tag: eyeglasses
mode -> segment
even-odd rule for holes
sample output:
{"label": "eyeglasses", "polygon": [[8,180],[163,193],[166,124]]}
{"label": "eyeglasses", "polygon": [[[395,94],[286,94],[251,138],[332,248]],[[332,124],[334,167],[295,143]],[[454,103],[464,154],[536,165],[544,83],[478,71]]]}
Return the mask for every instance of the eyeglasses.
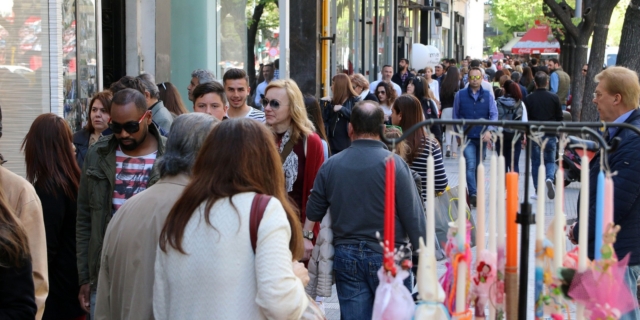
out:
{"label": "eyeglasses", "polygon": [[597,92],[593,92],[593,97],[594,99],[602,97],[603,94]]}
{"label": "eyeglasses", "polygon": [[269,100],[265,98],[262,99],[262,104],[263,108],[267,108],[265,107],[270,106],[273,110],[277,110],[281,106],[279,101],[275,100],[276,99]]}
{"label": "eyeglasses", "polygon": [[583,69],[582,72],[587,73],[588,70],[587,69]]}
{"label": "eyeglasses", "polygon": [[120,134],[123,130],[130,134],[133,134],[139,131],[140,127],[140,124],[149,111],[146,111],[138,121],[130,121],[123,124],[121,124],[111,121],[109,123],[109,127],[111,131],[117,134]]}
{"label": "eyeglasses", "polygon": [[476,76],[469,76],[469,79],[472,80],[478,80],[482,79],[482,76],[478,75]]}
{"label": "eyeglasses", "polygon": [[386,95],[386,91],[377,91],[376,94],[378,95],[382,94]]}

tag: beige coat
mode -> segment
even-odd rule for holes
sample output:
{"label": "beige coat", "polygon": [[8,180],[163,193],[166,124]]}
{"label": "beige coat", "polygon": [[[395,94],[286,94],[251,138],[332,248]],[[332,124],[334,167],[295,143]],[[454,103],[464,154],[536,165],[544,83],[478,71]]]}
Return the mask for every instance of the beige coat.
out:
{"label": "beige coat", "polygon": [[321,222],[317,240],[312,253],[308,266],[310,280],[305,290],[313,299],[317,296],[328,297],[332,296],[333,272],[333,261],[334,257],[333,234],[331,227],[331,219],[330,214],[328,211]]}
{"label": "beige coat", "polygon": [[44,311],[45,303],[49,291],[47,261],[47,248],[42,208],[40,200],[33,187],[28,181],[5,168],[0,165],[0,185],[3,189],[9,205],[19,219],[27,234],[32,261],[34,286],[37,309],[36,320],[41,319]]}
{"label": "beige coat", "polygon": [[95,314],[95,318],[108,320],[127,319],[154,319],[152,302],[154,279],[154,266],[159,236],[167,216],[189,181],[189,177],[185,175],[176,175],[162,178],[153,186],[129,199],[115,214],[108,225],[103,243],[100,272],[99,271]]}

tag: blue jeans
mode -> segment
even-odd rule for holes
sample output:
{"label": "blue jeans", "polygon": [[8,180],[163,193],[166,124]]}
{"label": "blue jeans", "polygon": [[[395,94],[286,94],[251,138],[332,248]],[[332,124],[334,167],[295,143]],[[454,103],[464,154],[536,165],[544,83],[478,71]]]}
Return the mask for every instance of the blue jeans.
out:
{"label": "blue jeans", "polygon": [[[480,157],[480,139],[468,139],[468,143],[463,152],[466,162],[466,180],[468,192],[470,196],[477,195],[477,185],[476,181],[477,169],[477,164],[483,160]],[[482,149],[483,157],[486,153],[486,143],[482,142]],[[464,190],[459,190],[459,192],[463,194]]]}
{"label": "blue jeans", "polygon": [[88,320],[95,319],[95,310],[97,294],[97,291],[91,290],[90,295],[90,313],[88,317],[87,318]]}
{"label": "blue jeans", "polygon": [[[628,266],[626,271],[625,280],[627,286],[631,291],[633,297],[637,302],[637,293],[638,287],[637,282],[640,275],[640,264],[635,266]],[[625,314],[620,317],[620,320],[640,320],[640,310],[637,308],[630,312]]]}
{"label": "blue jeans", "polygon": [[[370,320],[372,316],[375,293],[379,283],[379,279],[377,273],[382,265],[382,254],[370,249],[368,244],[364,241],[359,244],[339,245],[335,246],[334,263],[334,270],[341,317],[342,320],[357,319],[363,319]],[[411,292],[411,276],[404,280],[405,285]]]}
{"label": "blue jeans", "polygon": [[[557,143],[557,139],[554,137],[548,137],[549,140],[546,144],[544,151],[544,164],[546,172],[546,179],[550,179],[555,182],[556,163],[555,165]],[[540,145],[532,141],[529,142],[532,143],[531,162],[532,169],[531,167],[533,182],[537,192],[538,172],[540,164],[540,152],[541,150]]]}

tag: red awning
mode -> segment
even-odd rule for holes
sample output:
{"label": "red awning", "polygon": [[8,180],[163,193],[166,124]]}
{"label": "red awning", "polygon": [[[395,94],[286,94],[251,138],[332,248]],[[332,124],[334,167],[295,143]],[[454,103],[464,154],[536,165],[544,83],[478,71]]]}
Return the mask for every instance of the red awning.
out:
{"label": "red awning", "polygon": [[511,51],[512,54],[530,54],[553,53],[560,53],[560,45],[550,32],[550,27],[547,25],[537,25],[528,31],[527,31],[520,41],[514,45]]}

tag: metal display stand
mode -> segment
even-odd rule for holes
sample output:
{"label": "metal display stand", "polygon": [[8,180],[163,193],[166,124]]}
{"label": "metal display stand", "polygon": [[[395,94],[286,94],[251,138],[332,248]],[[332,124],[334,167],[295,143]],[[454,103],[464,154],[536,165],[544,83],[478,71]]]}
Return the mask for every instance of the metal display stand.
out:
{"label": "metal display stand", "polygon": [[[607,154],[616,150],[619,144],[619,138],[615,138],[608,143],[594,128],[607,128],[612,127],[630,129],[640,136],[640,129],[627,123],[583,122],[537,122],[473,120],[451,120],[431,119],[419,123],[405,131],[401,137],[394,139],[387,139],[384,134],[385,126],[381,126],[381,141],[392,145],[406,139],[411,134],[420,128],[435,125],[462,125],[466,133],[471,128],[477,126],[486,127],[490,126],[514,129],[522,132],[528,136],[535,132],[587,134],[599,142],[599,149]],[[527,298],[530,231],[530,225],[535,223],[535,217],[532,213],[532,208],[529,202],[529,187],[531,155],[531,143],[527,143],[525,157],[525,177],[524,198],[515,222],[521,225],[521,244],[518,307],[518,319],[527,319]]]}

